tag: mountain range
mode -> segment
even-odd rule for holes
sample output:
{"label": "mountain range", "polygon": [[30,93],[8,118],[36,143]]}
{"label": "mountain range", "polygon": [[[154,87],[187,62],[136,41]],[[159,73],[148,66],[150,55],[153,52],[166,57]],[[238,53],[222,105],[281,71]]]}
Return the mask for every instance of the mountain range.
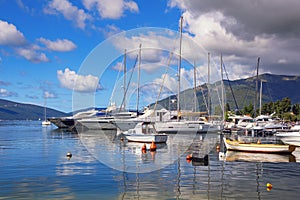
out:
{"label": "mountain range", "polygon": [[[300,76],[277,75],[271,74],[263,74],[256,77],[257,76],[244,79],[232,80],[223,80],[225,91],[225,103],[229,103],[228,104],[231,110],[242,109],[250,104],[254,105],[254,101],[258,107],[259,101],[258,96],[260,96],[260,90],[261,92],[261,99],[262,103],[281,101],[282,99],[286,97],[290,98],[292,104],[296,104],[300,103]],[[197,107],[198,111],[207,111],[207,105],[202,102],[207,102],[208,92],[208,88],[211,88],[211,96],[216,95],[210,100],[216,102],[209,102],[213,105],[220,105],[220,100],[221,96],[220,92],[221,80],[208,86],[207,84],[200,85],[196,87],[196,93],[198,105]],[[193,101],[195,94],[194,88],[191,88],[181,92],[180,99],[180,104],[183,109],[189,110],[193,110],[194,105],[194,101]],[[161,100],[157,103],[160,105],[167,108],[171,108],[175,106],[170,103],[170,99],[176,99],[176,95],[171,96]],[[219,93],[216,92],[218,87]]]}
{"label": "mountain range", "polygon": [[[262,98],[261,96],[262,103],[280,101],[286,97],[290,98],[292,104],[300,104],[300,76],[275,75],[273,74],[261,74],[258,78],[254,77],[236,80],[223,80],[225,91],[226,101],[232,110],[239,109],[243,109],[243,107],[254,103],[256,96],[260,90],[260,85],[262,85]],[[6,100],[0,99],[0,120],[36,120],[44,118],[44,107],[35,105],[19,103]],[[184,104],[186,110],[192,110],[194,105],[193,101],[194,97],[194,89],[191,88],[181,92],[181,96],[180,103],[184,99],[186,100]],[[207,97],[209,88],[207,84],[196,86],[196,94],[198,102],[204,102],[205,97]],[[166,108],[174,108],[175,105],[171,105],[170,99],[176,99],[175,95],[159,100],[158,104]],[[52,117],[66,116],[71,113],[65,113],[51,108],[47,108],[47,116]],[[203,103],[199,103],[198,111],[206,111],[207,109]],[[220,87],[221,83],[219,80],[218,82],[211,84],[216,87]],[[258,86],[256,91],[256,80],[258,80]]]}
{"label": "mountain range", "polygon": [[[38,119],[44,120],[44,107],[30,104],[19,103],[2,99],[0,99],[0,120],[40,120]],[[62,116],[66,116],[68,114],[63,112],[55,110],[56,109],[47,108],[47,116],[56,117]]]}

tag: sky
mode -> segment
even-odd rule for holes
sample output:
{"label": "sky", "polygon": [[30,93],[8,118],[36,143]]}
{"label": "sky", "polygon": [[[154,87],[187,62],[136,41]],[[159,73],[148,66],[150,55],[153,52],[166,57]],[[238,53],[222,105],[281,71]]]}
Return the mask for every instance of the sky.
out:
{"label": "sky", "polygon": [[[196,85],[209,81],[217,81],[221,53],[230,80],[245,78],[255,76],[258,56],[260,59],[259,74],[266,73],[285,75],[300,75],[299,65],[300,61],[300,1],[296,0],[192,0],[188,1],[174,0],[55,0],[0,0],[0,98],[25,103],[35,104],[52,108],[66,112],[89,106],[106,107],[111,103],[116,103],[118,107],[124,101],[128,108],[134,108],[137,100],[137,85],[140,85],[140,101],[139,108],[167,95],[176,93],[178,82],[178,71],[179,55],[182,55],[181,82],[181,90],[192,87],[193,83],[194,65],[196,69]],[[180,54],[180,19],[182,15],[182,46]],[[124,85],[124,68],[125,48],[126,52],[126,81]],[[212,68],[211,73],[212,78],[208,79],[208,62]],[[159,94],[161,85],[165,85],[163,94]],[[128,98],[123,99],[126,87]],[[138,74],[137,65],[140,69],[140,77]]]}

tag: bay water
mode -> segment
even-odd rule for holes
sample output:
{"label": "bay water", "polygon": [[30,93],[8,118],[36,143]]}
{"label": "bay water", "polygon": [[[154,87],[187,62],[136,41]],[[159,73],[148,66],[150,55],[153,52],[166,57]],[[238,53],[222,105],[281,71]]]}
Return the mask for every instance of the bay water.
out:
{"label": "bay water", "polygon": [[[130,144],[123,141],[113,132],[108,131],[104,133],[96,131],[92,132],[76,133],[58,129],[53,126],[43,128],[40,121],[0,121],[0,199],[294,199],[299,198],[300,166],[300,151],[296,150],[292,156],[249,154],[236,154],[220,159],[218,151],[214,147],[209,150],[208,163],[196,162],[187,162],[186,157],[191,150],[191,143],[186,139],[170,135],[166,145],[159,146],[156,153],[151,152],[141,153],[139,144]],[[192,146],[195,151],[202,143],[196,144],[204,136],[200,135],[195,137]],[[68,151],[73,155],[70,159],[66,156]],[[273,188],[266,188],[267,183],[272,184]],[[217,132],[215,136],[218,139]]]}

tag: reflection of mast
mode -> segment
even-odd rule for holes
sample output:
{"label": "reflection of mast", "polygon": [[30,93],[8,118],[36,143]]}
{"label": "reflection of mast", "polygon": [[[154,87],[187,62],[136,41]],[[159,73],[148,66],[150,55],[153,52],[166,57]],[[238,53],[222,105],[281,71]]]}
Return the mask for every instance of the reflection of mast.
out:
{"label": "reflection of mast", "polygon": [[177,121],[179,121],[180,109],[180,80],[181,64],[181,52],[182,48],[181,50],[182,42],[182,28],[183,18],[181,15],[180,22],[180,37],[179,52],[179,57],[178,72],[178,89],[177,104]]}

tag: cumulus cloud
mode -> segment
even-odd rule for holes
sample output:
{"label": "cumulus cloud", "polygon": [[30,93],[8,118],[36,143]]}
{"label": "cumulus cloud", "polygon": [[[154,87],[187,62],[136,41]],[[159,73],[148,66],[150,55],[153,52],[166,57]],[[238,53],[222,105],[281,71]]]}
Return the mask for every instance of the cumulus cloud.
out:
{"label": "cumulus cloud", "polygon": [[23,34],[23,33],[18,30],[17,30],[16,26],[5,21],[0,20],[0,45],[15,46],[23,45],[26,44],[26,40]]}
{"label": "cumulus cloud", "polygon": [[0,88],[0,97],[16,97],[19,95],[17,93],[6,90],[7,89]]}
{"label": "cumulus cloud", "polygon": [[52,2],[51,0],[45,9],[44,7],[44,13],[49,14],[54,14],[54,15],[59,13],[63,15],[67,20],[71,20],[72,22],[74,19],[76,24],[79,28],[84,29],[86,25],[86,20],[92,19],[90,18],[92,17],[88,14],[82,9],[80,9],[67,0],[52,0]]}
{"label": "cumulus cloud", "polygon": [[54,51],[65,52],[74,50],[76,47],[76,46],[72,41],[65,39],[58,39],[54,41],[49,40],[44,38],[40,38],[37,40],[44,44],[47,48],[48,49]]}
{"label": "cumulus cloud", "polygon": [[[297,53],[299,49],[300,38],[298,37],[300,33],[300,11],[299,13],[300,2],[296,0],[281,1],[279,0],[269,1],[259,0],[253,1],[249,0],[241,1],[236,1],[230,0],[225,3],[221,0],[212,1],[208,0],[193,0],[189,1],[169,0],[169,8],[177,7],[182,10],[184,19],[184,28],[196,42],[204,46],[206,50],[214,53],[212,54],[223,54],[224,61],[228,63],[232,66],[228,71],[236,77],[234,78],[240,78],[244,73],[255,70],[257,57],[261,57],[261,69],[260,73],[269,72],[277,74],[294,74],[300,62],[300,59]],[[237,68],[242,66],[241,74],[237,74],[237,72],[232,70]]]}
{"label": "cumulus cloud", "polygon": [[56,95],[55,94],[48,91],[44,91],[43,97],[46,98],[56,98]]}
{"label": "cumulus cloud", "polygon": [[79,91],[77,92],[89,93],[94,92],[98,90],[102,89],[99,83],[99,78],[91,75],[85,75],[87,76],[76,74],[76,72],[74,71],[72,71],[68,68],[67,67],[64,71],[60,70],[57,71],[57,76],[60,83],[62,87],[72,90]]}
{"label": "cumulus cloud", "polygon": [[91,10],[95,8],[97,8],[96,9],[101,17],[103,18],[114,19],[118,19],[123,16],[124,11],[128,10],[131,12],[139,12],[139,10],[138,6],[134,1],[118,0],[110,1],[112,0],[83,0],[83,3],[86,8],[86,9]]}
{"label": "cumulus cloud", "polygon": [[44,53],[36,51],[36,50],[35,46],[29,46],[27,47],[21,47],[16,49],[16,51],[19,55],[23,57],[29,61],[35,63],[48,62],[50,61],[48,57]]}
{"label": "cumulus cloud", "polygon": [[49,60],[46,55],[45,53],[39,52],[41,48],[38,45],[30,44],[27,42],[23,34],[23,33],[18,30],[17,30],[16,26],[7,22],[3,21],[0,20],[0,45],[4,45],[9,47],[13,49],[16,53],[17,54],[23,57],[29,61],[34,63],[49,62]]}

